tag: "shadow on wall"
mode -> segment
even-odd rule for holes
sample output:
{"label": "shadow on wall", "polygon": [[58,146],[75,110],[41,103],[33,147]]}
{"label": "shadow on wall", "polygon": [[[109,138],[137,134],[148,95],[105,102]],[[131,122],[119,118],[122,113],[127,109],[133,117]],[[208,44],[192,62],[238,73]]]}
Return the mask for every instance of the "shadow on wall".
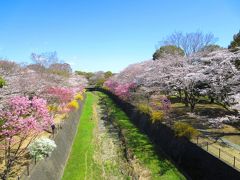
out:
{"label": "shadow on wall", "polygon": [[189,177],[195,180],[206,179],[204,180],[212,179],[210,180],[216,179],[220,180],[224,179],[233,180],[240,180],[240,172],[231,167],[212,155],[208,153],[201,148],[196,145],[188,140],[184,138],[179,138],[175,137],[173,130],[168,127],[160,122],[152,124],[148,115],[143,114],[139,111],[131,104],[121,100],[116,96],[110,92],[104,89],[100,88],[89,88],[88,91],[99,91],[105,93],[128,115],[133,123],[153,141],[158,148],[159,151],[162,150],[174,161],[176,165],[182,169]]}

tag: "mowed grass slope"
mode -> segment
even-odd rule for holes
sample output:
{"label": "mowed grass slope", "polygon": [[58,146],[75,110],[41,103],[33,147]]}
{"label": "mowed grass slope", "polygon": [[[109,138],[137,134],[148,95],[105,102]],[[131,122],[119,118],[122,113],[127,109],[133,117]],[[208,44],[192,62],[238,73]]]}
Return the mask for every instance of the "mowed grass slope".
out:
{"label": "mowed grass slope", "polygon": [[[94,152],[96,147],[94,143],[94,130],[96,127],[96,122],[94,114],[94,108],[98,101],[98,96],[92,93],[88,92],[86,100],[84,105],[77,132],[67,164],[64,171],[63,180],[67,180],[102,179],[101,174],[101,170],[99,166],[94,160]],[[104,97],[104,101],[106,101],[108,106],[111,110],[111,112],[114,117],[114,122],[123,130],[126,141],[127,148],[129,148],[140,162],[145,167],[151,171],[151,179],[172,180],[181,180],[185,178],[177,169],[166,157],[163,153],[160,157],[159,157],[154,150],[154,147],[146,135],[142,134],[130,121],[126,114],[119,108],[105,95],[98,93],[101,97]]]}
{"label": "mowed grass slope", "polygon": [[67,164],[65,168],[63,177],[61,178],[64,180],[78,180],[85,179],[85,177],[92,173],[92,159],[94,151],[94,146],[92,142],[93,136],[93,130],[95,126],[95,121],[92,120],[93,112],[93,106],[95,102],[96,104],[97,98],[93,93],[87,92],[87,96],[86,99],[80,119],[80,123],[79,124],[78,129],[72,148]]}
{"label": "mowed grass slope", "polygon": [[152,144],[147,136],[139,131],[137,127],[130,121],[128,117],[107,95],[100,93],[99,94],[106,103],[111,110],[111,114],[114,119],[113,121],[122,129],[123,134],[127,142],[126,143],[128,149],[130,149],[137,158],[141,162],[143,166],[147,167],[151,172],[151,179],[172,180],[182,180],[187,179],[178,170],[168,159],[164,153],[159,153],[159,155],[157,155],[154,149],[154,145]]}

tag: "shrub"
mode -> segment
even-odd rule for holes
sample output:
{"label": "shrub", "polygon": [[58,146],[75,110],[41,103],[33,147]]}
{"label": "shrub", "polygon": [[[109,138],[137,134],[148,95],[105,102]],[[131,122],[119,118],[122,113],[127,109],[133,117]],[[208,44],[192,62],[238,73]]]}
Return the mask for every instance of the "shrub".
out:
{"label": "shrub", "polygon": [[165,96],[161,96],[160,100],[161,102],[161,110],[163,110],[165,112],[169,112],[169,111],[171,108],[171,101]]}
{"label": "shrub", "polygon": [[55,112],[56,114],[59,109],[58,106],[53,104],[54,105],[48,105],[48,109],[50,112],[55,114]]}
{"label": "shrub", "polygon": [[137,107],[137,109],[143,113],[148,114],[149,114],[150,110],[151,111],[149,106],[145,104],[138,104]]}
{"label": "shrub", "polygon": [[54,141],[48,138],[40,138],[30,144],[28,148],[28,150],[31,156],[37,159],[37,160],[41,160],[50,155],[57,146],[56,145]]}
{"label": "shrub", "polygon": [[158,100],[156,100],[158,101],[154,100],[150,102],[150,105],[152,109],[157,110],[161,110],[162,103]]}
{"label": "shrub", "polygon": [[0,88],[1,88],[6,85],[6,81],[0,76]]}
{"label": "shrub", "polygon": [[98,87],[102,87],[105,81],[105,79],[99,79],[95,82],[95,86]]}
{"label": "shrub", "polygon": [[157,110],[159,111],[154,110],[156,111],[152,111],[151,114],[151,119],[153,123],[157,121],[162,121],[164,119],[165,115],[166,114],[162,111]]}
{"label": "shrub", "polygon": [[155,97],[150,103],[151,108],[155,110],[160,110],[166,113],[168,113],[170,111],[171,107],[171,101],[165,96],[161,96],[159,97]]}
{"label": "shrub", "polygon": [[199,132],[197,130],[187,123],[181,122],[175,122],[174,125],[174,131],[176,136],[181,137],[186,137],[187,139],[191,139],[199,135]]}
{"label": "shrub", "polygon": [[83,97],[81,93],[77,93],[74,97],[75,100],[79,100],[82,101],[83,99]]}
{"label": "shrub", "polygon": [[73,100],[69,103],[68,104],[67,106],[70,110],[74,110],[79,108],[79,104],[78,104],[77,100]]}

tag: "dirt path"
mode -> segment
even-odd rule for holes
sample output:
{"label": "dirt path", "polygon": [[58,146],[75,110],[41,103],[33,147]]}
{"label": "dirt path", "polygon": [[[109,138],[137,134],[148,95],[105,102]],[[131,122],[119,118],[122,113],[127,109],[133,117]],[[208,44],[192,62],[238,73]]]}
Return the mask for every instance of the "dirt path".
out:
{"label": "dirt path", "polygon": [[[110,123],[107,119],[105,115],[103,115],[102,111],[99,105],[95,104],[93,108],[93,117],[96,121],[96,127],[94,131],[94,137],[93,142],[95,146],[94,151],[94,162],[98,165],[100,174],[99,175],[99,179],[119,180],[120,179],[143,179],[141,175],[142,173],[149,174],[147,170],[142,167],[133,159],[129,159],[129,157],[126,157],[126,150],[122,141],[119,135],[119,130]],[[146,177],[145,179],[150,179]]]}

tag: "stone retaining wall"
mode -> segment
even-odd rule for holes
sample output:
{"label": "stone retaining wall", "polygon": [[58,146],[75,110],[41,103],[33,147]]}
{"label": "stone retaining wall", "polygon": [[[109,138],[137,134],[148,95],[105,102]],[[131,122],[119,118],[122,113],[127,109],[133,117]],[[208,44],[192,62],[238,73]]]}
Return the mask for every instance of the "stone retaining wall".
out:
{"label": "stone retaining wall", "polygon": [[84,99],[81,103],[80,101],[80,106],[78,110],[74,112],[71,112],[69,116],[64,122],[61,129],[59,131],[56,135],[54,139],[57,146],[57,147],[53,152],[50,157],[40,161],[35,165],[34,166],[34,162],[30,167],[30,174],[31,175],[27,176],[27,171],[25,171],[23,175],[20,179],[29,180],[60,180],[63,174],[64,170],[64,168],[68,159],[71,149],[77,130],[85,98]]}

